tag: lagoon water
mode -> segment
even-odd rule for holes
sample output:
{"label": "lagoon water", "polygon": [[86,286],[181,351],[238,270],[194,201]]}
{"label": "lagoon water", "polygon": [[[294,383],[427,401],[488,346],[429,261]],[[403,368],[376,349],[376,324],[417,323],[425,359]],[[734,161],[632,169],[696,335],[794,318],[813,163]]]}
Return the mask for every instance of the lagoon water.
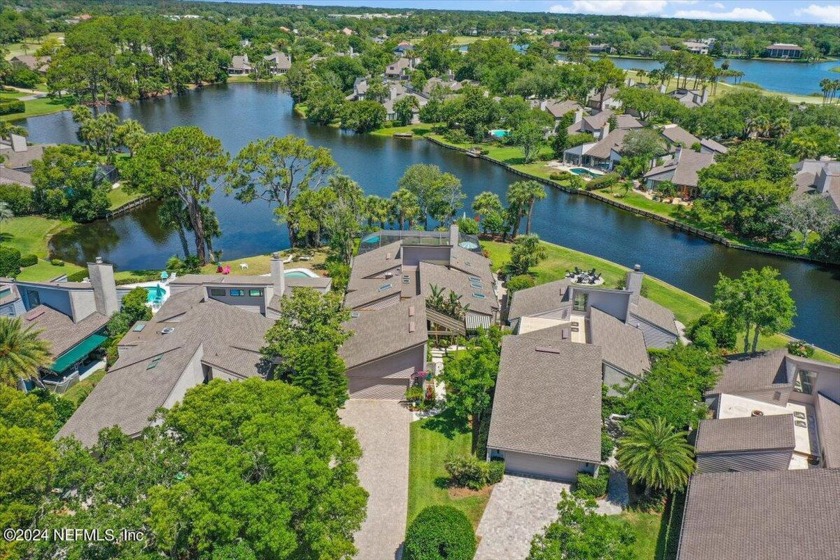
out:
{"label": "lagoon water", "polygon": [[[836,352],[840,352],[840,269],[731,249],[677,231],[584,197],[549,189],[548,197],[537,205],[532,227],[543,239],[630,266],[639,262],[643,270],[708,301],[719,274],[736,275],[749,268],[765,266],[777,267],[792,286],[799,312],[792,334]],[[178,125],[194,125],[221,139],[228,152],[235,153],[251,140],[272,135],[296,134],[316,145],[329,147],[340,167],[370,194],[388,197],[406,168],[415,163],[432,163],[459,177],[468,200],[486,189],[503,195],[508,185],[521,178],[495,165],[419,140],[404,140],[343,133],[333,128],[314,126],[293,115],[291,97],[272,84],[235,84],[209,87],[185,95],[118,105],[112,109],[122,118],[136,118],[149,131],[163,131]],[[52,250],[56,257],[82,263],[99,255],[123,269],[161,268],[168,257],[181,251],[176,234],[159,227],[154,206],[150,205],[111,221],[82,225],[53,237]],[[246,206],[224,194],[221,185],[212,199],[224,235],[213,244],[224,251],[223,258],[234,259],[289,247],[285,228],[277,225],[267,204],[258,201]],[[24,120],[33,142],[75,142],[76,126],[67,112]]]}

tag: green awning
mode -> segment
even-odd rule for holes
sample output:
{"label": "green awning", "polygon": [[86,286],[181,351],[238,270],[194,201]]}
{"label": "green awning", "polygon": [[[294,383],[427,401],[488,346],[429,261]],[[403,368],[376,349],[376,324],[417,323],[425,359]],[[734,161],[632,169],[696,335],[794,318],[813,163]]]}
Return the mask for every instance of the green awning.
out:
{"label": "green awning", "polygon": [[61,355],[50,367],[51,370],[59,374],[71,367],[77,362],[85,358],[94,350],[101,346],[108,338],[100,334],[93,334]]}

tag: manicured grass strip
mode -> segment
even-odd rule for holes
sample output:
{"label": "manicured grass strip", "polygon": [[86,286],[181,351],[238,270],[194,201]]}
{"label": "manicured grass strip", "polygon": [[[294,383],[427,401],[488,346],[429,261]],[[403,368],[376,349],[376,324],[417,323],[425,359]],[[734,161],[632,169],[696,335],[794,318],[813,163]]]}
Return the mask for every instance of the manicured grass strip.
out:
{"label": "manicured grass strip", "polygon": [[126,204],[139,198],[144,195],[137,193],[129,194],[122,186],[109,191],[108,196],[110,204],[108,209],[111,211],[115,210]]}
{"label": "manicured grass strip", "polygon": [[24,113],[19,113],[0,116],[0,121],[10,121],[49,114],[67,110],[74,102],[72,97],[57,98],[43,97],[32,100],[24,101],[25,109]]}
{"label": "manicured grass strip", "polygon": [[471,446],[471,432],[456,423],[447,412],[438,416],[413,422],[410,427],[410,456],[409,479],[408,520],[409,524],[424,508],[434,505],[446,505],[454,507],[463,512],[470,520],[474,528],[478,525],[489,498],[489,492],[485,491],[457,498],[451,497],[446,486],[447,473],[444,468],[444,464],[448,457],[455,455],[469,455]]}
{"label": "manicured grass strip", "polygon": [[396,134],[402,134],[411,133],[415,136],[424,136],[430,134],[435,124],[425,124],[419,125],[396,126],[389,128],[382,128],[369,133],[374,136],[392,137]]}
{"label": "manicured grass strip", "polygon": [[630,526],[636,538],[634,546],[634,555],[637,560],[660,560],[657,554],[657,542],[661,531],[662,519],[662,515],[658,513],[649,513],[633,511],[628,510],[617,516],[610,516],[609,519],[613,520],[617,523],[624,521]]}
{"label": "manicured grass strip", "polygon": [[35,265],[21,269],[20,275],[19,273],[16,279],[24,281],[42,282],[51,280],[63,275],[69,275],[79,271],[84,270],[83,267],[70,263],[66,263],[61,266],[54,266],[48,261],[42,259]]}
{"label": "manicured grass strip", "polygon": [[0,223],[0,241],[4,245],[11,246],[18,249],[23,254],[35,254],[42,258],[47,257],[47,240],[51,235],[64,228],[73,224],[68,221],[64,221],[37,216],[20,216]]}

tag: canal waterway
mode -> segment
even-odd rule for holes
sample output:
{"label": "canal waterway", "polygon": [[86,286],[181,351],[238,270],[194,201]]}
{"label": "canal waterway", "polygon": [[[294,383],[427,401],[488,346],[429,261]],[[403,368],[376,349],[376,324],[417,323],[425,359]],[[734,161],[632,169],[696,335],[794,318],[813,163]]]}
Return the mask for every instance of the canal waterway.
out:
{"label": "canal waterway", "polygon": [[[545,240],[630,266],[639,263],[645,271],[708,301],[719,274],[736,275],[749,268],[773,266],[790,282],[799,312],[792,334],[835,352],[840,352],[840,269],[726,248],[585,197],[550,189],[547,198],[537,204],[532,228]],[[195,125],[220,139],[232,155],[253,139],[294,134],[305,138],[312,144],[329,148],[340,167],[370,194],[388,197],[407,167],[416,163],[432,163],[459,177],[468,201],[485,189],[503,196],[508,185],[521,178],[496,165],[420,140],[405,140],[344,133],[333,128],[314,126],[294,115],[290,96],[272,84],[231,84],[204,88],[185,95],[117,105],[112,109],[119,117],[136,119],[149,131],[163,131],[178,125]],[[161,268],[168,257],[181,252],[176,233],[160,228],[154,207],[150,205],[115,219],[81,225],[54,236],[51,249],[57,258],[82,263],[99,255],[123,269]],[[228,260],[289,247],[286,229],[277,225],[267,204],[258,201],[246,206],[225,194],[220,186],[211,202],[218,215],[223,235],[214,244]],[[24,120],[32,142],[74,143],[76,126],[68,112]]]}

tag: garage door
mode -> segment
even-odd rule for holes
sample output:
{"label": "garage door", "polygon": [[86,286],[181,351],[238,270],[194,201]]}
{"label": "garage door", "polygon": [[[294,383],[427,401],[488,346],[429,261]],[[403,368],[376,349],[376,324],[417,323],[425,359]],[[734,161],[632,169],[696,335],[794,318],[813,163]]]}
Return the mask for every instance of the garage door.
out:
{"label": "garage door", "polygon": [[350,398],[361,399],[382,399],[403,400],[405,392],[408,387],[408,379],[393,379],[354,377],[349,378],[349,388]]}
{"label": "garage door", "polygon": [[505,470],[512,474],[520,474],[569,482],[573,482],[576,478],[576,474],[585,467],[585,463],[561,459],[511,452],[504,452]]}

